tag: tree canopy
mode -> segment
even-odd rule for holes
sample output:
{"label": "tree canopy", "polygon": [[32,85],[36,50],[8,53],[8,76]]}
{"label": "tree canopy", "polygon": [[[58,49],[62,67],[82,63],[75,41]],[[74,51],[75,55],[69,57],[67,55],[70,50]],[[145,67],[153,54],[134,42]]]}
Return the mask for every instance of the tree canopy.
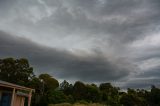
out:
{"label": "tree canopy", "polygon": [[31,80],[34,75],[33,70],[33,69],[34,68],[30,67],[28,60],[24,58],[17,59],[11,58],[8,58],[4,59],[0,59],[0,79],[6,81],[11,82],[17,84],[23,85],[27,82],[28,82],[30,78]]}

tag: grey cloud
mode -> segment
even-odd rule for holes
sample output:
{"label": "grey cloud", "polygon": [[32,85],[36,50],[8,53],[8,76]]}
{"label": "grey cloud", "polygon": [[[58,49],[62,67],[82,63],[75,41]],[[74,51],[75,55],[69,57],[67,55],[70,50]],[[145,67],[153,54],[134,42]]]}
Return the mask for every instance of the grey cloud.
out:
{"label": "grey cloud", "polygon": [[[19,16],[16,23],[19,23],[20,27],[24,25],[27,25],[28,30],[33,33],[38,32],[37,30],[41,29],[39,34],[36,36],[49,36],[49,33],[54,33],[58,34],[59,38],[65,37],[70,35],[79,36],[92,39],[100,38],[108,43],[112,45],[116,48],[116,46],[123,46],[123,44],[132,42],[134,40],[139,39],[145,36],[147,32],[155,29],[159,23],[159,18],[160,18],[158,6],[159,2],[155,0],[152,2],[149,0],[141,0],[143,1],[135,0],[126,0],[114,1],[116,0],[110,1],[106,0],[102,3],[100,1],[96,0],[82,1],[84,0],[71,0],[67,1],[63,0],[59,1],[55,0],[41,0],[50,8],[56,8],[53,14],[49,17],[45,17],[40,20],[35,24],[23,20],[29,20],[33,17],[26,17],[23,13],[30,15],[30,11],[25,11],[33,6],[37,6],[45,16],[45,9],[43,5],[36,0],[34,1],[28,1],[24,0],[22,1],[18,1],[19,3],[15,10],[18,10],[14,13]],[[20,10],[22,12],[16,12]],[[99,22],[103,20],[103,22]]]}
{"label": "grey cloud", "polygon": [[[74,28],[78,28],[81,30],[85,30],[85,29],[89,30],[90,34],[98,34],[98,36],[102,33],[106,35],[104,36],[109,36],[106,34],[111,34],[111,39],[115,41],[117,41],[114,39],[119,39],[121,43],[125,41],[127,42],[131,40],[131,41],[137,39],[141,36],[144,36],[148,30],[153,29],[159,24],[159,18],[160,18],[158,6],[157,5],[158,1],[151,2],[148,0],[143,1],[145,0],[140,1],[136,0],[128,1],[130,0],[112,1],[108,1],[104,2],[103,6],[101,6],[97,7],[98,3],[94,0],[83,2],[85,1],[79,0],[72,0],[74,1],[70,1],[70,5],[67,7],[73,9],[72,13],[78,16],[80,16],[75,19],[70,14],[64,11],[62,12],[60,11],[56,13],[62,15],[58,16],[56,22],[59,22],[64,24],[61,26],[66,26],[66,28],[71,28],[68,26],[74,26]],[[110,19],[103,22],[104,23],[99,23],[99,21],[103,20],[104,17]],[[94,19],[89,19],[88,16],[92,17]],[[69,16],[69,18],[66,17]],[[124,17],[124,22],[123,20]]]}
{"label": "grey cloud", "polygon": [[[160,78],[160,73],[159,69],[160,71],[160,66],[159,62],[160,58],[158,57],[154,58],[157,60],[152,59],[155,57],[150,56],[150,58],[148,59],[143,59],[143,61],[145,64],[142,69],[139,69],[140,72],[138,72],[140,73],[136,75],[136,73],[134,76],[130,77],[130,78],[127,82],[126,80],[125,84],[121,87],[125,89],[130,87],[131,88],[137,88],[135,89],[142,88],[148,89],[152,86],[150,85],[160,86],[160,82],[159,84]],[[143,63],[139,63],[140,67],[142,64]],[[148,61],[148,60],[153,60],[149,62]],[[141,62],[141,60],[138,61]]]}
{"label": "grey cloud", "polygon": [[142,77],[128,81],[125,85],[124,84],[122,88],[124,89],[128,88],[141,89],[150,89],[152,85],[159,86],[160,86],[160,82],[159,84],[160,80],[160,78],[155,77],[151,77],[141,78]]}
{"label": "grey cloud", "polygon": [[9,35],[9,34],[2,32],[0,32],[0,48],[1,52],[0,54],[1,58],[10,57],[17,57],[15,58],[23,57],[28,58],[30,61],[31,65],[33,65],[36,73],[42,73],[47,72],[52,74],[59,78],[64,79],[74,79],[86,81],[96,81],[94,82],[107,81],[118,80],[124,78],[130,74],[130,73],[129,69],[125,68],[126,67],[116,65],[115,63],[111,62],[104,56],[100,54],[88,55],[80,54],[82,55],[77,55],[73,53],[63,50],[63,51],[56,49],[43,46],[41,46],[27,39]]}
{"label": "grey cloud", "polygon": [[[133,77],[147,78],[145,76],[159,76],[158,71],[153,71],[153,69],[148,69],[145,67],[141,70],[137,67],[142,65],[143,61],[147,63],[148,59],[159,58],[160,48],[158,45],[146,49],[146,45],[140,48],[133,48],[129,46],[134,42],[143,39],[147,36],[151,36],[157,31],[160,24],[160,12],[159,14],[160,4],[159,0],[88,0],[25,0],[4,0],[0,0],[0,12],[1,16],[0,29],[13,33],[12,36],[4,33],[5,37],[1,35],[1,43],[2,52],[0,53],[2,57],[8,56],[23,57],[27,57],[35,67],[37,73],[47,71],[61,78],[73,78],[88,81],[95,80],[93,81],[115,80],[119,80],[120,78],[127,77],[130,79],[130,73],[134,73],[135,70],[141,74]],[[145,86],[145,84],[132,81],[126,83],[128,86],[138,86],[142,85]],[[84,49],[95,54],[87,54],[81,53],[78,56],[77,49]],[[27,39],[16,37],[12,37],[15,35],[24,36],[32,40],[41,44],[41,46]],[[76,48],[74,53],[67,51],[74,46]],[[61,49],[50,48],[42,45],[49,44],[50,47],[55,47]],[[145,71],[143,76],[141,72]],[[140,78],[138,82],[142,82]],[[102,53],[97,52],[95,51],[101,51]],[[160,68],[154,67],[158,70]]]}
{"label": "grey cloud", "polygon": [[[153,61],[153,63],[151,65],[154,64],[152,65],[156,65],[145,70],[146,71],[136,76],[138,77],[141,78],[139,77],[145,78],[149,77],[147,78],[152,77],[154,77],[159,78],[160,74],[160,70],[159,72],[160,68],[160,64],[157,63]],[[149,64],[147,64],[149,65],[151,64]],[[159,57],[159,59],[160,59],[160,58]]]}
{"label": "grey cloud", "polygon": [[[86,35],[91,37],[91,36],[95,35],[103,37],[104,36],[109,36],[111,40],[121,43],[124,42],[129,42],[133,40],[137,39],[141,36],[144,36],[146,31],[151,30],[155,28],[159,22],[159,18],[160,18],[158,6],[159,2],[155,0],[152,2],[148,0],[141,0],[143,1],[135,0],[126,0],[114,1],[116,0],[110,1],[104,0],[104,3],[102,4],[96,0],[82,1],[84,0],[75,0],[63,1],[65,0],[59,1],[53,1],[49,0],[45,1],[41,0],[45,3],[48,4],[49,9],[53,7],[57,8],[55,13],[46,19],[46,18],[42,19],[39,23],[37,23],[40,27],[45,29],[49,28],[49,27],[60,31],[63,30],[63,32],[78,33],[82,32],[87,33]],[[29,14],[29,11],[26,11],[27,9],[32,7],[32,5],[37,6],[41,8],[43,7],[43,5],[35,1],[36,2],[23,2],[26,0],[22,0],[19,4],[17,8],[19,10],[24,10],[25,14]],[[104,22],[100,23],[99,21],[103,20],[103,18],[109,18],[109,20],[105,20]],[[92,17],[93,19],[88,18],[88,17]],[[36,29],[36,25],[34,28]],[[101,6],[96,6],[99,5]],[[45,9],[44,7],[43,10]],[[17,14],[19,13],[14,13]],[[24,18],[26,17],[21,17]]]}
{"label": "grey cloud", "polygon": [[[61,5],[57,7],[56,11],[52,16],[42,20],[38,24],[38,26],[44,26],[46,30],[46,28],[56,30],[60,39],[71,35],[74,36],[81,36],[81,38],[88,39],[95,39],[90,43],[94,44],[92,46],[98,45],[98,47],[100,47],[104,46],[105,49],[106,45],[110,45],[112,49],[113,48],[114,48],[114,52],[124,51],[126,45],[138,39],[143,39],[143,37],[148,36],[148,32],[153,31],[158,26],[160,22],[159,20],[160,16],[158,6],[159,2],[155,0],[155,1],[152,2],[148,0],[146,1],[142,0],[142,1],[135,0],[129,1],[125,0],[119,1],[107,1],[107,0],[102,4],[99,2],[95,0],[87,1],[76,0],[70,1],[64,2],[66,1],[60,2]],[[51,1],[45,2],[49,4],[53,2]],[[103,18],[110,18],[106,20],[105,19],[102,23]],[[100,43],[96,43],[99,39]],[[47,25],[44,23],[48,23]],[[89,18],[92,17],[92,19]],[[99,5],[101,6],[96,6]]]}

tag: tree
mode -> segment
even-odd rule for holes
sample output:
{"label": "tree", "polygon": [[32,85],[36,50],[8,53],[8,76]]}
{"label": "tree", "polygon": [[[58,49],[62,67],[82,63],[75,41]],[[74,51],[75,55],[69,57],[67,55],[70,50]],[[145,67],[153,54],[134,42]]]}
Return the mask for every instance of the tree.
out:
{"label": "tree", "polygon": [[58,90],[53,90],[55,91],[51,91],[48,96],[48,98],[47,96],[49,104],[53,104],[62,103],[66,102],[67,98],[67,97],[63,92]]}
{"label": "tree", "polygon": [[86,94],[85,99],[89,102],[96,102],[94,103],[99,102],[100,98],[100,94],[99,90],[96,86],[92,84],[93,85],[86,85]]}
{"label": "tree", "polygon": [[111,89],[113,88],[111,84],[109,83],[101,83],[99,87],[100,90],[103,91],[107,92]]}
{"label": "tree", "polygon": [[[121,96],[120,101],[120,103],[124,105],[125,106],[148,106],[144,97],[145,96],[142,96],[142,92],[138,90],[136,91],[133,89],[128,88],[128,89],[127,93],[125,93]],[[140,92],[141,92],[141,93],[137,93]]]}
{"label": "tree", "polygon": [[46,92],[51,91],[55,89],[59,86],[59,82],[54,78],[48,74],[42,74],[40,75],[39,76],[40,81],[41,79],[43,86],[42,84],[43,89],[42,87],[44,93],[48,93]]}
{"label": "tree", "polygon": [[32,105],[35,106],[46,106],[52,101],[54,100],[50,98],[52,98],[54,93],[53,93],[55,90],[59,85],[58,81],[54,78],[48,74],[40,74],[38,78],[36,77],[35,77],[30,81],[29,86],[35,89],[36,90],[35,95],[34,93],[32,100],[33,98]]}
{"label": "tree", "polygon": [[155,106],[160,106],[160,89],[155,87],[156,86],[152,86],[151,88],[151,92],[148,94],[147,101],[148,101],[150,105]]}
{"label": "tree", "polygon": [[102,99],[101,100],[105,102],[108,102],[109,97],[111,93],[110,90],[111,89],[113,88],[111,84],[109,83],[101,83],[99,87],[100,91],[101,91]]}
{"label": "tree", "polygon": [[35,93],[36,93],[40,94],[42,91],[41,87],[42,87],[43,84],[39,78],[35,77],[34,76],[30,82],[29,80],[28,87],[35,89]]}
{"label": "tree", "polygon": [[[44,100],[41,99],[42,95],[42,85],[43,85],[39,78],[35,77],[33,78],[32,79],[28,84],[28,87],[35,89],[35,93],[34,91],[32,98],[32,102],[31,106],[45,106],[44,102],[45,102],[45,98],[42,99]],[[40,101],[44,101],[43,103]]]}
{"label": "tree", "polygon": [[72,95],[73,89],[73,85],[68,83],[65,79],[60,85],[60,90],[62,90],[65,95]]}
{"label": "tree", "polygon": [[137,99],[132,96],[134,95],[123,94],[120,100],[120,103],[124,105],[122,106],[136,106],[135,101]]}
{"label": "tree", "polygon": [[75,82],[73,89],[73,96],[75,99],[76,100],[83,100],[85,98],[86,94],[86,88],[85,84],[79,81]]}
{"label": "tree", "polygon": [[0,79],[6,81],[17,84],[22,85],[26,85],[26,81],[27,82],[34,76],[33,69],[34,68],[30,67],[28,60],[24,58],[17,59],[11,58],[7,58],[5,59],[0,59]]}
{"label": "tree", "polygon": [[119,88],[118,87],[114,87],[109,83],[104,83],[100,84],[99,88],[101,92],[102,98],[101,100],[106,103],[113,106],[118,106],[119,102]]}
{"label": "tree", "polygon": [[63,90],[69,87],[69,83],[65,80],[60,84],[60,89]]}

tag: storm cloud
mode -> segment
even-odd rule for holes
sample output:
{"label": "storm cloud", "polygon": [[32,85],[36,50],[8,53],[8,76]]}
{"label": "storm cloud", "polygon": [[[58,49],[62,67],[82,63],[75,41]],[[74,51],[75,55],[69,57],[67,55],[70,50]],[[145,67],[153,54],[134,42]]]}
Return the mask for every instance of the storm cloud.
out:
{"label": "storm cloud", "polygon": [[84,0],[13,0],[0,0],[0,43],[0,57],[15,57],[17,58],[24,57],[28,58],[30,62],[33,66],[37,74],[48,72],[59,79],[76,80],[82,80],[88,82],[103,82],[108,81],[118,83],[118,85],[125,87],[131,86],[135,88],[138,87],[147,87],[150,85],[143,82],[146,81],[158,85],[160,65],[160,11],[160,0]]}
{"label": "storm cloud", "polygon": [[90,54],[86,54],[82,52],[79,53],[79,55],[65,50],[60,50],[53,48],[46,47],[35,43],[27,39],[19,37],[14,37],[6,33],[2,32],[0,32],[0,41],[1,57],[5,58],[9,56],[13,57],[18,58],[24,57],[29,59],[31,63],[36,70],[37,73],[49,73],[59,78],[66,78],[72,80],[70,79],[81,80],[90,82],[93,81],[97,82],[104,81],[108,81],[117,80],[127,76],[129,73],[129,68],[125,67],[118,66],[117,64],[107,60],[107,57],[103,56],[103,54],[94,53]]}

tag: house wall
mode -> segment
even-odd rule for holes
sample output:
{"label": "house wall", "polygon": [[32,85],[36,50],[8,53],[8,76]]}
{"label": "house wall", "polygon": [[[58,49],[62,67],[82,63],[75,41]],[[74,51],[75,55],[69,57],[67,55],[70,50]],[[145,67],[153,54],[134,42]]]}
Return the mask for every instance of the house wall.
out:
{"label": "house wall", "polygon": [[[25,104],[25,106],[26,106],[27,103],[27,106],[30,106],[32,91],[35,91],[32,89],[21,86],[13,84],[6,82],[0,80],[0,106],[12,106],[10,105],[17,106],[24,106],[24,102]],[[18,91],[20,90],[28,92],[26,93],[28,94],[22,94],[24,93],[20,94],[17,93],[19,93]],[[13,91],[15,92],[13,96]]]}
{"label": "house wall", "polygon": [[0,92],[0,98],[1,96],[0,102],[0,106],[10,106],[11,102],[12,94],[10,91],[2,90]]}
{"label": "house wall", "polygon": [[15,95],[14,106],[24,106],[25,98],[25,97],[17,95]]}

